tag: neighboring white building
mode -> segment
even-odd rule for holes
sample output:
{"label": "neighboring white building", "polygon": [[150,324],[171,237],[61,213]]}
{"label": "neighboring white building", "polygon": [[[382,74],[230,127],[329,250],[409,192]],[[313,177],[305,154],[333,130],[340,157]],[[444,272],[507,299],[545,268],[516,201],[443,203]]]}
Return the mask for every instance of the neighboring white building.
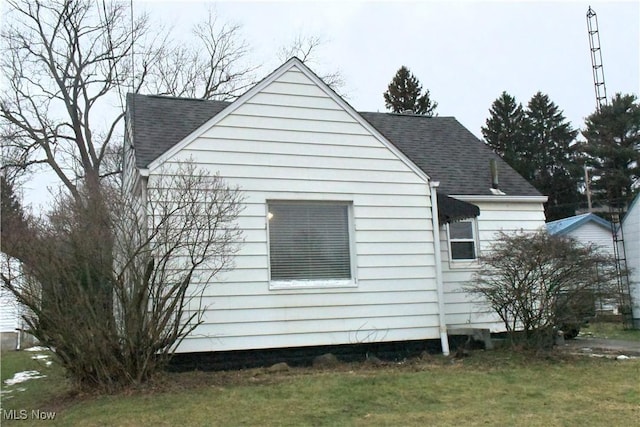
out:
{"label": "neighboring white building", "polygon": [[637,195],[631,204],[622,222],[622,228],[624,240],[625,255],[627,262],[627,266],[630,270],[629,281],[630,279],[631,301],[635,328],[640,328],[640,195]]}
{"label": "neighboring white building", "polygon": [[[582,214],[550,222],[546,224],[547,230],[549,234],[570,237],[585,245],[596,245],[603,252],[614,257],[614,245],[612,224],[604,219],[592,213]],[[614,299],[606,298],[601,298],[596,303],[596,309],[602,313],[618,313],[618,304]]]}
{"label": "neighboring white building", "polygon": [[586,245],[591,244],[596,245],[605,252],[614,255],[612,227],[611,223],[592,213],[585,213],[587,214],[578,215],[550,222],[546,224],[547,230],[549,234],[570,237]]}
{"label": "neighboring white building", "polygon": [[[238,222],[246,237],[235,259],[235,269],[219,276],[205,290],[204,305],[209,306],[202,324],[180,346],[178,352],[197,352],[278,348],[446,338],[446,328],[471,327],[501,331],[505,328],[487,308],[472,301],[463,289],[478,267],[477,258],[500,230],[536,230],[544,227],[543,196],[452,117],[432,117],[397,114],[357,112],[299,60],[293,57],[233,103],[130,94],[127,105],[124,177],[124,190],[143,201],[148,182],[179,160],[191,159],[240,188],[246,198]],[[500,188],[492,190],[489,161],[497,160]],[[307,253],[315,262],[304,261],[300,254]],[[294,236],[305,236],[302,244]]]}
{"label": "neighboring white building", "polygon": [[[22,309],[11,292],[0,286],[0,336],[1,346],[3,350],[10,349],[14,350],[18,347],[19,341],[19,331],[22,327]],[[20,267],[18,261],[12,260],[8,261],[6,254],[0,252],[0,267],[3,273],[12,276],[16,276],[17,272]]]}

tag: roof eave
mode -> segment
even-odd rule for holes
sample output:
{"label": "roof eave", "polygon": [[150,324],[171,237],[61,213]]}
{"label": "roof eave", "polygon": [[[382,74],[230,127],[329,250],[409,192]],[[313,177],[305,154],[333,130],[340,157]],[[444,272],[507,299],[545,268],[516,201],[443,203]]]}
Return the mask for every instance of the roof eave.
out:
{"label": "roof eave", "polygon": [[521,203],[543,203],[547,202],[548,198],[547,196],[538,195],[534,196],[510,195],[501,195],[497,196],[491,195],[462,195],[450,194],[449,196],[463,201],[476,202],[498,202]]}

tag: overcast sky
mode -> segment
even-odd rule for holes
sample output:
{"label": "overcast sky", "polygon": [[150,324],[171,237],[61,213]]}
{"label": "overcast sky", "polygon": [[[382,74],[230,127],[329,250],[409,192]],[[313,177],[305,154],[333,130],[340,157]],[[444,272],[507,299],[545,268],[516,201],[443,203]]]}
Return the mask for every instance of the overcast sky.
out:
{"label": "overcast sky", "polygon": [[[299,33],[320,36],[326,41],[310,67],[319,74],[339,70],[346,82],[342,91],[351,105],[358,111],[386,111],[382,95],[400,65],[408,66],[439,105],[437,111],[440,116],[454,116],[478,137],[492,103],[504,89],[525,105],[537,90],[548,94],[577,129],[582,127],[584,120],[596,107],[585,13],[590,5],[597,11],[607,92],[610,96],[617,92],[638,94],[640,81],[640,2],[584,2],[580,1],[550,2],[421,1],[417,2],[344,1],[238,2],[215,2],[220,19],[241,25],[243,35],[252,48],[251,58],[263,65],[264,75],[280,65],[276,53],[279,46],[286,45]],[[145,2],[133,7],[146,7],[153,14],[172,17],[177,28],[200,18],[207,7],[206,2]]]}
{"label": "overcast sky", "polygon": [[[597,13],[607,93],[610,97],[617,92],[638,94],[640,82],[640,1],[598,2],[567,1],[561,2],[450,1],[390,2],[365,1],[213,2],[200,1],[176,2],[134,0],[134,12],[148,11],[154,20],[172,23],[177,34],[188,34],[193,24],[202,20],[210,6],[215,5],[220,20],[241,25],[241,34],[251,48],[249,61],[263,65],[257,77],[261,78],[280,65],[277,52],[281,46],[290,44],[297,35],[319,36],[326,41],[309,66],[318,74],[340,70],[345,84],[340,91],[357,111],[385,111],[383,93],[399,67],[406,64],[438,103],[437,113],[441,116],[454,116],[479,138],[492,102],[505,90],[525,105],[536,91],[544,92],[558,105],[575,128],[582,128],[585,118],[595,110],[595,98],[586,21],[586,13],[590,4]],[[27,201],[38,203],[38,199],[25,194]]]}

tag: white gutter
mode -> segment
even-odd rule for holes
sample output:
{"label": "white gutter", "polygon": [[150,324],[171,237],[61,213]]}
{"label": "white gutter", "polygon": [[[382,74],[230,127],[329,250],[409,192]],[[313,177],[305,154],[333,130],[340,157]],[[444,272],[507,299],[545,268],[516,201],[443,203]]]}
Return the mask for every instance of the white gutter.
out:
{"label": "white gutter", "polygon": [[449,194],[449,198],[450,197],[463,201],[472,202],[498,202],[521,203],[543,203],[547,202],[548,196],[520,196],[498,195],[459,195]]}
{"label": "white gutter", "polygon": [[430,182],[431,196],[432,222],[434,241],[435,260],[438,307],[439,327],[441,343],[443,355],[448,356],[450,352],[448,338],[445,315],[443,275],[442,270],[439,226],[437,196],[437,189],[440,183],[436,181]]}

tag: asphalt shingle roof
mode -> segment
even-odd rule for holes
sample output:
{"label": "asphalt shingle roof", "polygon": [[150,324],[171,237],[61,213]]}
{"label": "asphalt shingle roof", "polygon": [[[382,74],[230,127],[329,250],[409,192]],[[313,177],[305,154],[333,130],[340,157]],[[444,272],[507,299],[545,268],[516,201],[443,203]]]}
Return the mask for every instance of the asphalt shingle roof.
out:
{"label": "asphalt shingle roof", "polygon": [[491,195],[490,159],[496,159],[498,168],[499,189],[508,195],[515,196],[540,196],[539,192],[507,164],[486,145],[476,137],[453,117],[427,117],[422,115],[363,112],[359,114],[371,124],[435,181],[440,181],[439,192],[451,195]]}
{"label": "asphalt shingle roof", "polygon": [[230,104],[229,102],[148,95],[128,94],[127,103],[129,118],[132,122],[134,149],[135,147],[136,167],[145,169],[150,163],[220,112]]}
{"label": "asphalt shingle roof", "polygon": [[[440,182],[439,192],[452,195],[491,195],[490,159],[496,159],[499,173],[500,190],[510,196],[539,196],[540,193],[496,155],[453,117],[430,117],[415,115],[364,112],[360,115],[373,126],[420,168],[434,180]],[[128,94],[128,120],[131,120],[137,168],[145,168],[158,157],[228,106],[230,102],[132,94]]]}

